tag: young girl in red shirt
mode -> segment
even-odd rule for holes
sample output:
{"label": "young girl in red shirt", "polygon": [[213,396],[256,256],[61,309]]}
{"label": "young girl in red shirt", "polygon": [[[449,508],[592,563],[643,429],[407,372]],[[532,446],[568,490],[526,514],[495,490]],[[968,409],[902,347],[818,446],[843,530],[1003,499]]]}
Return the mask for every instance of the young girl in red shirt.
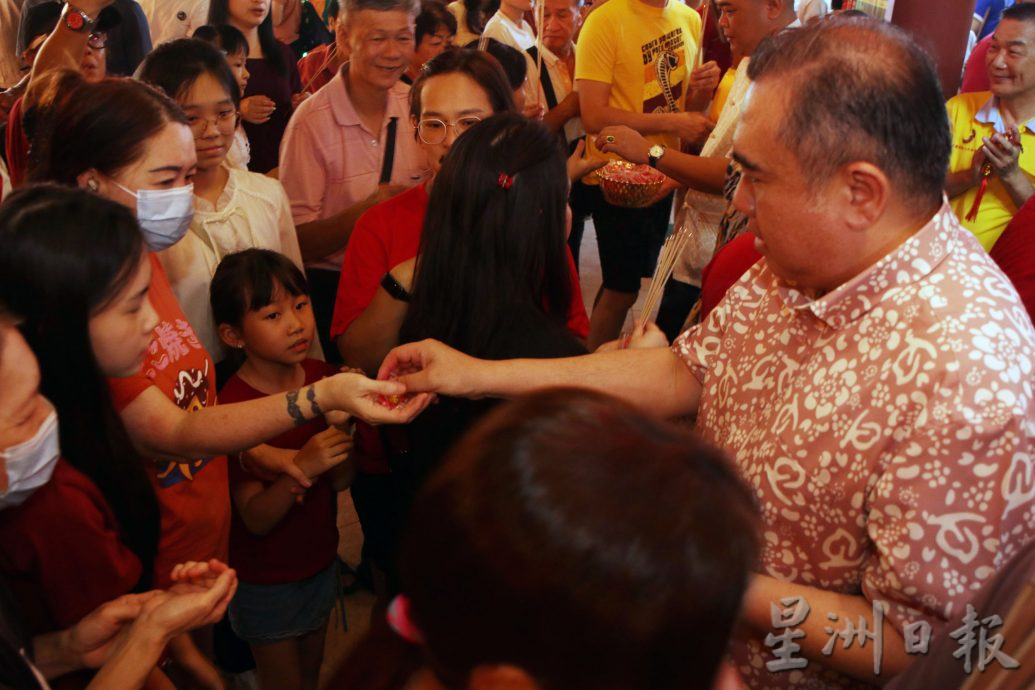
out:
{"label": "young girl in red shirt", "polygon": [[[287,475],[271,478],[253,474],[235,459],[229,462],[229,481],[234,506],[230,538],[230,561],[239,572],[240,584],[229,614],[235,633],[249,643],[256,661],[261,687],[316,689],[323,650],[326,624],[337,594],[337,559],[336,494],[351,482],[351,463],[345,462],[353,442],[347,433],[317,417],[269,441],[272,447],[296,450],[295,462],[313,483],[298,500],[299,485]],[[211,302],[220,337],[226,345],[244,355],[243,365],[219,393],[223,403],[241,402],[296,389],[337,373],[336,368],[307,356],[316,330],[304,275],[289,259],[271,250],[251,249],[227,256],[218,267],[211,284]]]}

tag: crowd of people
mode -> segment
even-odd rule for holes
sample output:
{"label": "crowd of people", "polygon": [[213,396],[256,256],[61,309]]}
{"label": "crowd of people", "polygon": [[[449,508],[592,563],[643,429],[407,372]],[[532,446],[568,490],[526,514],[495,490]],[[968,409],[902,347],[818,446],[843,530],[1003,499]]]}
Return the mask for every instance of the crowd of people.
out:
{"label": "crowd of people", "polygon": [[[1020,687],[1035,680],[1029,581],[1035,568],[1035,265],[1035,138],[1035,2],[980,10],[960,93],[949,98],[918,39],[865,12],[813,0],[455,0],[0,0],[0,115],[0,688],[504,689],[964,687],[976,670]],[[344,610],[344,581],[371,588],[378,600],[361,640],[341,664],[324,661],[328,622]],[[614,159],[660,172],[660,189],[633,207],[600,185]],[[669,237],[686,236],[655,313],[630,314]],[[339,497],[348,491],[362,527],[362,562],[346,565],[339,556]],[[584,225],[592,218],[603,282],[587,311],[579,275]]]}

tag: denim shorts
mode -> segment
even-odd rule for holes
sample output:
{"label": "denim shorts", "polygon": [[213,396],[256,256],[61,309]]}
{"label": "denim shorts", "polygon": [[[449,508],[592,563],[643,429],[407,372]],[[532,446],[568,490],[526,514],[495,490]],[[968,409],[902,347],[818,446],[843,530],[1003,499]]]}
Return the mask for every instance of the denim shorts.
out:
{"label": "denim shorts", "polygon": [[301,637],[323,626],[335,604],[339,588],[338,566],[336,559],[327,569],[307,579],[291,583],[271,585],[258,585],[239,582],[237,591],[229,607],[229,619],[235,634],[242,639],[251,642],[271,642]]}

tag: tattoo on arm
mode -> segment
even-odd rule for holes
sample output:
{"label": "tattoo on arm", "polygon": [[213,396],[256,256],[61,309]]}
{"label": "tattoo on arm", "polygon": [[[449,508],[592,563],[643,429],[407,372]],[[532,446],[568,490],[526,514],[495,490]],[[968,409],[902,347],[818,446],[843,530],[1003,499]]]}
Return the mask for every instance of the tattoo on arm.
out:
{"label": "tattoo on arm", "polygon": [[293,420],[296,426],[299,426],[306,423],[307,421],[298,404],[299,390],[292,390],[286,394],[287,404],[287,411]]}
{"label": "tattoo on arm", "polygon": [[324,412],[317,403],[316,398],[315,385],[310,385],[307,390],[306,394],[306,398],[309,402],[311,407],[311,411],[314,417],[319,416],[324,414]]}

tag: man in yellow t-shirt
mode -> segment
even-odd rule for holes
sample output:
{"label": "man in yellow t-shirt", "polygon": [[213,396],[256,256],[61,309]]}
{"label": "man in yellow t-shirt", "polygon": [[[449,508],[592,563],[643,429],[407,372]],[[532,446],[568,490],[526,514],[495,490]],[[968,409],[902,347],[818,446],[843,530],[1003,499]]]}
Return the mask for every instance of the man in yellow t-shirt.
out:
{"label": "man in yellow t-shirt", "polygon": [[990,249],[1020,207],[1035,191],[1035,88],[1035,4],[1026,3],[1007,8],[993,36],[987,59],[991,91],[962,94],[948,100],[947,109],[953,136],[953,145],[946,188],[954,212],[964,226],[973,232],[986,250]]}
{"label": "man in yellow t-shirt", "polygon": [[[719,78],[719,68],[712,62],[695,70],[701,31],[701,15],[677,0],[610,0],[590,14],[577,42],[576,83],[584,126],[589,133],[590,155],[599,155],[592,143],[595,134],[608,125],[625,125],[635,129],[657,146],[652,165],[666,148],[677,148],[682,144],[700,145],[713,127],[710,119],[696,110],[704,109]],[[666,231],[671,210],[671,195],[645,209],[618,208],[601,201],[594,216],[603,277],[603,289],[592,315],[589,343],[591,349],[618,336],[629,308],[636,302],[641,276],[651,276]]]}

